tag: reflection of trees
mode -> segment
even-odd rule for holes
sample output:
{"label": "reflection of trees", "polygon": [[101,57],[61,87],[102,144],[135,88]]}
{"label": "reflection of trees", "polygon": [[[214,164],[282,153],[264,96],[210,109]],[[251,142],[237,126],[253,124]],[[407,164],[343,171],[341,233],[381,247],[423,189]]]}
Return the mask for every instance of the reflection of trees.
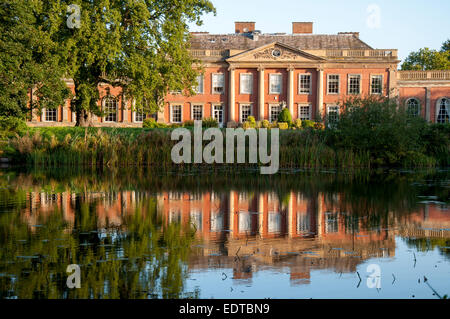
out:
{"label": "reflection of trees", "polygon": [[450,238],[404,238],[405,242],[409,248],[414,248],[421,252],[425,252],[433,250],[437,248],[442,256],[450,259]]}
{"label": "reflection of trees", "polygon": [[[150,298],[165,298],[198,297],[197,293],[184,293],[184,284],[187,274],[186,264],[193,238],[192,231],[175,224],[164,227],[156,212],[156,200],[151,200],[135,209],[135,213],[124,217],[123,226],[106,230],[97,229],[95,210],[88,204],[77,205],[75,227],[70,231],[66,231],[71,228],[64,222],[62,212],[55,211],[47,217],[38,216],[39,225],[30,229],[16,212],[0,214],[0,292],[0,298],[16,296],[20,298]],[[78,264],[81,268],[81,289],[70,290],[66,286],[67,273],[65,268],[70,264]]]}

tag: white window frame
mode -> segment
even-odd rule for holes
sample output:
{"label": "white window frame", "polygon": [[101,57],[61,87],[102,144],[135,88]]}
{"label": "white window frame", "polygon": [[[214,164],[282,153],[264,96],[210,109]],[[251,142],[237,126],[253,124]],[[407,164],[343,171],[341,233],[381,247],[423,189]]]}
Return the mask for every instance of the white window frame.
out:
{"label": "white window frame", "polygon": [[[183,104],[181,103],[174,103],[170,105],[170,123],[177,124],[179,124],[183,123]],[[181,114],[180,116],[180,120],[179,122],[175,122],[173,119],[174,112],[173,110],[175,106],[180,106],[180,110]]]}
{"label": "white window frame", "polygon": [[[340,91],[341,85],[341,78],[340,74],[327,74],[327,95],[339,95],[341,90]],[[330,77],[333,76],[337,76],[338,89],[337,91],[339,92],[330,92]],[[334,83],[334,80],[333,81]]]}
{"label": "white window frame", "polygon": [[421,112],[421,103],[419,99],[415,97],[412,97],[407,99],[405,105],[406,112],[410,113],[409,112],[409,102],[412,101],[416,101],[418,109],[417,110],[417,114],[411,114],[415,116],[420,116]]}
{"label": "white window frame", "polygon": [[218,118],[217,121],[219,123],[219,127],[222,127],[225,123],[225,105],[222,103],[213,103],[211,106],[211,116],[213,119],[217,119],[215,117],[215,108],[217,107],[221,107],[222,109],[222,122],[219,122]]}
{"label": "white window frame", "polygon": [[[380,74],[372,74],[370,77],[370,94],[373,95],[383,95],[384,89],[384,75]],[[381,92],[379,93],[373,93],[373,82],[372,82],[375,77],[381,77]]]}
{"label": "white window frame", "polygon": [[448,105],[446,107],[446,111],[448,116],[450,117],[450,97],[442,97],[437,100],[436,109],[436,113],[435,117],[436,119],[436,123],[441,123],[439,122],[438,121],[439,113],[442,101],[442,100],[446,99],[448,101]]}
{"label": "white window frame", "polygon": [[204,75],[198,75],[197,78],[198,85],[195,88],[194,86],[194,91],[197,95],[204,94]]}
{"label": "white window frame", "polygon": [[[211,91],[213,95],[221,95],[225,94],[225,74],[223,73],[212,73],[211,76]],[[214,80],[216,76],[221,76],[223,78],[222,91],[223,92],[216,92],[214,91],[215,85],[214,87],[215,82]]]}
{"label": "white window frame", "polygon": [[[312,118],[312,104],[310,103],[299,103],[298,106],[298,114],[297,118],[303,120],[311,120]],[[300,111],[302,107],[308,107],[309,109],[308,119],[303,119],[300,117],[301,113]]]}
{"label": "white window frame", "polygon": [[[360,74],[348,74],[347,89],[347,94],[350,95],[360,95],[362,90],[362,75]],[[355,77],[359,78],[359,89],[358,93],[351,93],[350,90],[350,86],[351,78],[357,78]]]}
{"label": "white window frame", "polygon": [[330,109],[333,108],[337,108],[337,121],[339,121],[340,111],[340,106],[335,104],[331,104],[326,106],[326,111],[327,119],[329,119]]}
{"label": "white window frame", "polygon": [[116,123],[118,122],[119,104],[119,99],[112,95],[106,95],[102,100],[102,110],[105,111],[106,100],[110,98],[112,98],[116,103],[116,112],[115,121],[107,120],[108,115],[106,115],[103,117],[103,121],[106,123]]}
{"label": "white window frame", "polygon": [[240,123],[244,123],[243,116],[243,108],[245,107],[249,107],[250,109],[250,113],[247,117],[248,120],[248,116],[253,116],[253,104],[251,103],[240,103],[239,106],[239,115]]}
{"label": "white window frame", "polygon": [[56,108],[54,109],[56,113],[56,118],[53,122],[53,120],[48,120],[47,117],[47,111],[54,110],[52,109],[45,108],[42,110],[43,118],[43,122],[53,123],[58,122],[59,114],[59,108]]}
{"label": "white window frame", "polygon": [[279,108],[279,113],[277,114],[280,114],[282,110],[282,106],[279,104],[270,104],[269,107],[269,121],[272,123],[276,121],[278,121],[278,116],[277,119],[273,120],[272,119],[272,108],[277,107]]}
{"label": "white window frame", "polygon": [[191,103],[191,120],[195,120],[194,117],[194,108],[197,107],[201,107],[201,111],[202,115],[200,120],[203,120],[204,116],[204,104],[200,103]]}
{"label": "white window frame", "polygon": [[[136,108],[136,101],[134,98],[132,102],[133,106],[133,122],[136,123],[143,123],[146,118],[147,118],[147,114],[146,114],[143,112],[142,112],[143,116],[143,120],[141,121],[137,119],[138,113],[139,113],[137,109]],[[142,111],[143,111],[144,107],[143,105],[142,107]],[[144,105],[144,102],[143,103]]]}
{"label": "white window frame", "polygon": [[[251,73],[240,73],[240,94],[253,94],[253,74]],[[244,90],[243,81],[244,83],[243,79],[244,77],[248,77],[249,78],[249,82],[248,91],[246,91]]]}
{"label": "white window frame", "polygon": [[[312,93],[312,74],[310,73],[302,73],[298,75],[298,94],[301,95],[311,95]],[[308,76],[309,78],[309,85],[308,92],[302,92],[302,89],[305,89],[301,87],[302,82],[301,80],[303,76]]]}
{"label": "white window frame", "polygon": [[[281,73],[270,73],[269,76],[269,94],[274,95],[278,95],[282,94],[283,88],[283,74]],[[274,79],[275,78],[280,78],[280,87],[279,91],[273,91],[272,88],[272,79]]]}

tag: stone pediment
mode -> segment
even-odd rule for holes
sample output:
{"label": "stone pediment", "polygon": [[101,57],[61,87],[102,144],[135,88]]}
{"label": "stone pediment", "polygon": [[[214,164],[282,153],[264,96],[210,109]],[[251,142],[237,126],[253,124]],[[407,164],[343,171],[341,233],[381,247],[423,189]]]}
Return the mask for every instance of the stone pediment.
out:
{"label": "stone pediment", "polygon": [[273,43],[254,49],[240,53],[227,59],[227,62],[318,62],[325,61],[325,59],[285,45],[277,42],[278,43]]}

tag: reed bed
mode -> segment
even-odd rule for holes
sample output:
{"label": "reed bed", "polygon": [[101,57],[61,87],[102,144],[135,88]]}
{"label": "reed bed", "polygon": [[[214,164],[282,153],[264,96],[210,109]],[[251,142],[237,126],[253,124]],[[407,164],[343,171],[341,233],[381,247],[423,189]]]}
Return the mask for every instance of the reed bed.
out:
{"label": "reed bed", "polygon": [[[175,165],[171,159],[171,149],[177,142],[171,140],[171,129],[145,129],[65,128],[45,128],[43,129],[31,129],[21,136],[17,136],[9,140],[10,153],[15,163],[44,167],[70,166],[97,167],[157,167],[163,169],[194,167],[201,167],[208,164],[189,164]],[[349,147],[336,147],[326,131],[309,129],[307,130],[289,130],[280,132],[280,168],[370,168],[380,165],[368,150],[356,150]],[[402,163],[408,167],[433,167],[439,164],[431,157],[415,152],[411,152]],[[247,164],[215,164],[213,165],[233,169],[240,167],[257,167],[261,165]],[[248,160],[248,144],[246,154]],[[210,143],[205,141],[204,146]],[[226,142],[224,133],[224,146]]]}

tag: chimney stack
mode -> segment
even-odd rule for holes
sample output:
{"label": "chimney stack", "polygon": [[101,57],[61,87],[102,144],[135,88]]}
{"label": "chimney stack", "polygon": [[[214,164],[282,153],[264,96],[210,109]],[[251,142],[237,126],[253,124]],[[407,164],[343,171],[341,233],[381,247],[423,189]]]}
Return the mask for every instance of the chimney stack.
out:
{"label": "chimney stack", "polygon": [[255,31],[255,22],[235,22],[235,34],[250,33],[254,31]]}
{"label": "chimney stack", "polygon": [[292,33],[295,34],[312,34],[313,32],[313,22],[293,22],[293,29]]}

